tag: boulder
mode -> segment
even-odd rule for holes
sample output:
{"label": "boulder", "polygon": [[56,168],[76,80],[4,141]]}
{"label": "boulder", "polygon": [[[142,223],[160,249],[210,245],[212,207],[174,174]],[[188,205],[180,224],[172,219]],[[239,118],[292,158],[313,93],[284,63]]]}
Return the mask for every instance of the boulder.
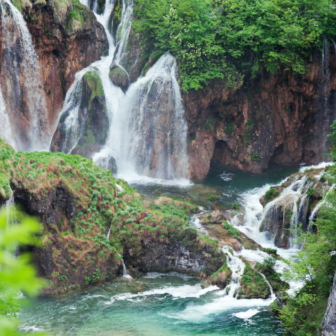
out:
{"label": "boulder", "polygon": [[113,65],[109,73],[109,76],[112,82],[117,86],[121,88],[124,93],[127,89],[129,82],[127,73],[123,69],[116,65]]}

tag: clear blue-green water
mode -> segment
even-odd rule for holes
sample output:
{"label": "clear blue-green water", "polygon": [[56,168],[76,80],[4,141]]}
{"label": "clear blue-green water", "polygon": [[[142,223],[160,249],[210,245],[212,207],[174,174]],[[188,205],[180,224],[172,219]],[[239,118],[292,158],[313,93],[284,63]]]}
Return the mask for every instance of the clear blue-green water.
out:
{"label": "clear blue-green water", "polygon": [[[299,171],[300,166],[297,164],[293,165],[274,165],[270,166],[266,173],[258,173],[244,172],[234,167],[217,165],[212,165],[208,175],[206,179],[201,181],[193,181],[193,185],[186,187],[158,185],[149,185],[133,184],[132,186],[136,188],[145,195],[150,198],[154,198],[162,195],[170,197],[179,198],[197,203],[197,204],[210,208],[214,205],[219,206],[226,206],[239,201],[241,193],[254,188],[260,187],[266,184],[274,184],[278,183],[290,175]],[[219,200],[209,202],[208,197],[210,195],[220,196]]]}
{"label": "clear blue-green water", "polygon": [[[218,290],[202,290],[199,279],[173,274],[144,276],[136,280],[128,281],[124,279],[118,279],[102,286],[56,298],[42,298],[34,300],[31,305],[23,309],[19,317],[23,330],[28,331],[40,330],[47,331],[50,335],[75,336],[112,336],[119,335],[140,336],[144,335],[167,336],[179,335],[183,336],[200,335],[265,336],[286,335],[279,322],[272,314],[266,304],[261,300],[236,300],[232,302],[223,299],[226,292]],[[206,180],[194,182],[192,186],[185,188],[174,186],[152,185],[132,185],[150,198],[164,195],[193,201],[208,208],[226,206],[235,202],[239,202],[241,193],[266,184],[275,184],[299,170],[299,165],[294,166],[274,166],[266,173],[261,174],[245,173],[231,167],[213,166]],[[248,319],[241,319],[232,314],[248,311],[255,308],[256,314]],[[212,203],[206,198],[210,194],[220,195],[220,199]]]}
{"label": "clear blue-green water", "polygon": [[[251,308],[238,307],[233,309],[225,306],[210,310],[208,306],[217,301],[223,295],[223,291],[215,290],[202,294],[198,279],[180,276],[174,274],[152,278],[143,277],[137,280],[129,281],[120,279],[97,288],[57,298],[44,298],[33,301],[31,305],[23,309],[19,317],[23,331],[45,330],[52,335],[64,336],[69,335],[108,336],[123,335],[138,336],[142,335],[155,336],[223,335],[259,336],[284,335],[284,331],[277,320],[269,311],[267,307],[254,306],[259,312],[251,318],[246,320],[235,317],[234,313],[246,311]],[[204,316],[192,316],[192,307],[204,308]]]}

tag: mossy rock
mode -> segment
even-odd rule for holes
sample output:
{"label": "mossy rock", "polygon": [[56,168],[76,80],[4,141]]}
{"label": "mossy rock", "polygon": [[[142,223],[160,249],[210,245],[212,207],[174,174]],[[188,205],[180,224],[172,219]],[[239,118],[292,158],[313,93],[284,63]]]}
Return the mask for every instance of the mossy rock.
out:
{"label": "mossy rock", "polygon": [[252,268],[247,261],[243,260],[246,266],[245,267],[243,275],[240,281],[240,286],[238,294],[238,299],[247,299],[260,298],[264,299],[268,298],[271,294],[269,287],[265,280],[256,270]]}
{"label": "mossy rock", "polygon": [[109,76],[111,80],[114,84],[115,85],[121,88],[123,92],[126,92],[129,83],[127,74],[124,70],[117,66],[113,66],[110,71],[109,74]]}

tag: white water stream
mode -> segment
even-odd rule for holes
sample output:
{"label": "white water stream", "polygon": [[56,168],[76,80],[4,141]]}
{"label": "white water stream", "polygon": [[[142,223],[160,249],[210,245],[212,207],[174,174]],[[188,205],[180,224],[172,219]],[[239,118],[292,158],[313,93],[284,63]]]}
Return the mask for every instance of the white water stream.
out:
{"label": "white water stream", "polygon": [[[0,127],[6,129],[2,135],[7,141],[14,130],[5,126],[10,122],[13,126],[15,123],[13,118],[20,119],[28,119],[26,127],[27,131],[21,129],[15,131],[25,132],[29,143],[24,143],[20,141],[18,136],[10,138],[9,142],[18,150],[25,150],[29,151],[40,150],[48,150],[50,145],[51,135],[51,130],[48,124],[46,99],[39,64],[38,57],[35,51],[32,39],[26,23],[20,11],[12,4],[10,0],[1,0],[0,5],[2,25],[2,42],[3,54],[2,75],[7,77],[2,79],[0,103],[0,120],[4,122]],[[21,112],[23,106],[21,103],[24,98],[25,108],[29,115],[17,115]],[[4,113],[4,105],[7,109]]]}
{"label": "white water stream", "polygon": [[[100,14],[95,13],[97,19],[104,27],[109,43],[109,54],[77,74],[75,81],[68,91],[60,117],[65,116],[66,135],[61,151],[69,153],[75,148],[84,130],[79,124],[78,113],[82,97],[82,79],[84,74],[89,71],[95,71],[101,79],[105,97],[110,128],[106,143],[100,152],[94,155],[93,160],[96,164],[106,169],[110,157],[115,158],[118,168],[118,176],[130,182],[146,183],[164,183],[178,185],[190,185],[189,176],[187,146],[187,128],[180,90],[177,80],[177,64],[175,58],[168,53],[164,54],[151,68],[124,92],[110,80],[109,73],[112,65],[125,70],[122,65],[129,37],[133,12],[133,1],[123,1],[122,18],[119,25],[116,40],[112,35],[110,29],[111,16],[116,5],[115,1],[106,0],[104,13]],[[88,5],[88,0],[82,0],[83,4]],[[93,5],[94,12],[98,6]]]}

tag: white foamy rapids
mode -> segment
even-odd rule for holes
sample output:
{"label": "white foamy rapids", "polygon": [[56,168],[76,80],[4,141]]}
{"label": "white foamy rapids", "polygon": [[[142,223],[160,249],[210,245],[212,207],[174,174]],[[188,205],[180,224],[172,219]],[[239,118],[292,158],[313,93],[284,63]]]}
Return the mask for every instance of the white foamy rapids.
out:
{"label": "white foamy rapids", "polygon": [[181,312],[173,314],[165,314],[165,316],[179,320],[183,320],[195,323],[203,323],[215,319],[215,315],[218,315],[226,311],[230,311],[235,310],[239,308],[254,308],[267,307],[272,303],[274,299],[270,298],[265,300],[261,299],[242,299],[238,300],[229,295],[224,295],[220,297],[209,303],[201,305],[197,305],[189,306]]}
{"label": "white foamy rapids", "polygon": [[216,291],[220,289],[216,286],[210,286],[203,289],[200,284],[194,285],[195,286],[190,285],[176,286],[178,287],[169,286],[162,288],[158,289],[154,289],[136,294],[126,293],[120,294],[113,296],[109,302],[106,302],[106,304],[111,304],[116,301],[121,301],[125,300],[132,301],[135,299],[144,298],[151,296],[165,295],[169,295],[173,297],[173,299],[198,298],[210,292]]}
{"label": "white foamy rapids", "polygon": [[250,309],[248,310],[243,312],[235,313],[231,314],[234,316],[241,319],[249,319],[254,316],[260,312],[258,309]]}
{"label": "white foamy rapids", "polygon": [[321,162],[321,163],[317,165],[304,167],[300,168],[300,173],[303,173],[311,169],[323,169],[329,166],[333,165],[333,163],[331,162]]}
{"label": "white foamy rapids", "polygon": [[[261,299],[237,299],[235,297],[240,286],[240,280],[244,272],[245,266],[244,262],[239,258],[240,254],[235,252],[231,253],[229,247],[224,247],[223,250],[228,256],[227,263],[232,272],[232,279],[229,288],[229,293],[225,290],[217,292],[217,297],[211,302],[198,305],[190,305],[184,310],[182,312],[170,314],[164,314],[166,317],[196,323],[203,323],[214,319],[215,316],[225,311],[235,310],[238,308],[252,308],[269,306],[274,300],[275,296],[271,289],[271,297],[265,300]],[[248,314],[245,312],[237,313],[239,318],[246,318],[241,316],[252,316],[250,309]],[[269,283],[265,280],[269,286]],[[254,313],[256,309],[253,310]]]}

